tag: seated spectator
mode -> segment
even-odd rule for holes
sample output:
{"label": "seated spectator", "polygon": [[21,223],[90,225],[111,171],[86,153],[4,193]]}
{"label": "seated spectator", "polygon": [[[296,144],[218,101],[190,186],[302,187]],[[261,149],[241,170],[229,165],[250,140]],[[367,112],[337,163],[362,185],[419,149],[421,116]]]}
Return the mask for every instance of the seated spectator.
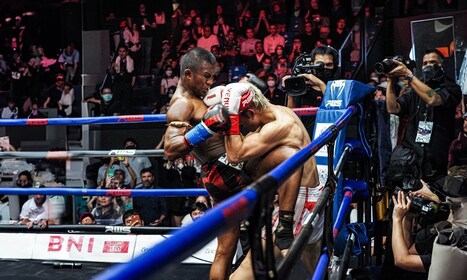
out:
{"label": "seated spectator", "polygon": [[277,76],[274,74],[269,74],[267,77],[267,84],[268,88],[267,88],[266,92],[264,92],[265,97],[268,98],[271,103],[277,105],[285,106],[286,104],[286,93],[277,87]]}
{"label": "seated spectator", "polygon": [[72,106],[75,99],[74,94],[74,90],[71,83],[67,82],[64,86],[60,100],[58,102],[58,115],[59,115],[63,117],[69,117],[72,113]]}
{"label": "seated spectator", "polygon": [[20,216],[20,220],[22,224],[26,224],[27,228],[29,229],[33,227],[33,225],[39,225],[43,229],[47,227],[47,221],[49,218],[49,212],[50,208],[49,203],[45,195],[36,194],[31,198],[24,203],[21,210]]}
{"label": "seated spectator", "polygon": [[120,115],[121,111],[121,103],[118,99],[114,98],[113,92],[112,92],[111,88],[107,87],[104,87],[99,97],[92,97],[85,100],[83,102],[93,103],[99,105],[100,105],[100,116],[116,116]]}
{"label": "seated spectator", "polygon": [[33,119],[44,118],[48,117],[45,114],[40,111],[39,110],[39,103],[38,105],[37,101],[32,101],[31,107],[30,109],[27,113],[28,119]]}
{"label": "seated spectator", "polygon": [[93,209],[91,213],[95,218],[97,224],[104,225],[113,225],[122,223],[121,216],[116,208],[114,204],[114,198],[109,196],[99,196],[97,199],[97,206]]}
{"label": "seated spectator", "polygon": [[205,25],[203,29],[204,30],[203,35],[202,37],[198,39],[197,43],[197,47],[203,48],[209,51],[211,51],[211,47],[216,45],[219,46],[220,44],[217,36],[211,33],[212,29],[211,26],[207,25]]}
{"label": "seated spectator", "polygon": [[185,216],[182,221],[181,224],[182,227],[187,226],[192,223],[199,218],[202,217],[207,209],[206,205],[204,203],[198,202],[196,202],[192,205],[190,213]]}
{"label": "seated spectator", "polygon": [[14,100],[13,99],[9,99],[11,100],[8,100],[8,106],[3,108],[2,111],[1,118],[6,119],[17,119],[19,111],[17,106],[16,105]]}
{"label": "seated spectator", "polygon": [[80,222],[78,222],[82,225],[92,225],[96,224],[96,221],[94,216],[89,212],[85,212],[80,215]]}
{"label": "seated spectator", "polygon": [[161,93],[160,101],[163,105],[164,104],[169,100],[170,100],[171,96],[169,96],[169,89],[170,89],[177,86],[179,79],[179,77],[175,75],[173,67],[170,65],[166,65],[164,68],[163,78],[162,78],[160,86],[160,95]]}
{"label": "seated spectator", "polygon": [[125,226],[139,227],[144,226],[144,221],[142,220],[140,215],[139,212],[133,209],[129,210],[127,210],[123,215],[123,221]]}
{"label": "seated spectator", "polygon": [[66,82],[73,82],[78,68],[78,66],[80,59],[80,55],[79,51],[75,49],[75,44],[71,42],[67,44],[67,45],[60,56],[59,55],[58,61],[62,70],[65,71],[66,75]]}

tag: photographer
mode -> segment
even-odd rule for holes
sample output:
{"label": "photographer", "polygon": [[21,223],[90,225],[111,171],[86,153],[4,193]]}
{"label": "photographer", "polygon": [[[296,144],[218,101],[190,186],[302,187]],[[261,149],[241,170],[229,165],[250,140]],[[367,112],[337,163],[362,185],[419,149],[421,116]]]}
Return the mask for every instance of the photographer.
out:
{"label": "photographer", "polygon": [[[302,70],[297,69],[297,62],[300,58],[297,59],[292,70],[295,75],[297,71],[299,72],[298,76],[304,77],[307,85],[306,90],[299,94],[290,94],[293,89],[291,89],[291,85],[287,83],[287,79],[294,78],[290,76],[285,76],[282,81],[288,95],[287,102],[287,107],[293,108],[319,107],[326,89],[327,81],[338,78],[336,76],[338,64],[338,54],[336,50],[331,47],[325,46],[314,48],[310,55],[311,61],[305,61],[307,65],[303,65],[303,69],[310,65],[314,66],[322,63],[322,67],[317,69],[313,69],[312,73],[303,73]],[[310,134],[312,134],[315,120],[315,116],[307,116],[305,117],[301,117],[302,121]]]}
{"label": "photographer", "polygon": [[[416,156],[417,178],[421,178],[428,182],[434,181],[447,174],[448,148],[454,138],[455,128],[454,116],[456,107],[461,99],[461,92],[460,87],[446,77],[442,67],[443,63],[442,56],[437,50],[427,50],[423,57],[422,73],[423,79],[416,78],[407,65],[412,64],[395,59],[383,61],[379,70],[388,76],[388,81],[386,97],[387,112],[401,116],[408,116],[408,122],[401,142],[403,147],[414,151]],[[412,90],[407,94],[399,95],[397,83],[400,77],[405,78]]]}
{"label": "photographer", "polygon": [[[409,192],[408,197],[403,190],[397,192],[393,197],[394,207],[392,217],[392,247],[394,258],[394,265],[403,270],[401,273],[402,278],[419,278],[426,279],[428,270],[431,262],[431,252],[433,240],[435,236],[433,234],[426,236],[424,227],[418,231],[416,241],[412,232],[413,223],[420,213],[417,213],[412,204],[415,197],[419,197],[425,201],[433,201],[439,204],[441,203],[440,198],[427,187],[426,183],[422,182],[423,186],[421,189],[414,192]],[[410,273],[413,272],[420,272],[424,273],[423,275]]]}

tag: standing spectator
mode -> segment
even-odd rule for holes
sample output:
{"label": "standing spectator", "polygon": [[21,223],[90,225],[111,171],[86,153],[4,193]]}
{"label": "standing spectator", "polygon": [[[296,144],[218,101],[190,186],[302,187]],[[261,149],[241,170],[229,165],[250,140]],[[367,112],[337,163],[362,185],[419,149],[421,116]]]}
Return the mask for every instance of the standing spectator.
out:
{"label": "standing spectator", "polygon": [[13,99],[9,99],[8,102],[8,106],[7,106],[2,109],[1,118],[6,119],[17,119],[19,111],[17,106],[16,105],[14,100]]}
{"label": "standing spectator", "polygon": [[150,12],[146,11],[146,5],[142,3],[138,5],[138,11],[134,18],[134,22],[140,29],[141,53],[141,63],[139,64],[141,68],[138,72],[143,75],[146,75],[150,73],[151,65],[151,52],[154,32],[156,25]]}
{"label": "standing spectator", "polygon": [[335,28],[328,37],[332,40],[330,45],[336,49],[340,49],[348,33],[346,29],[346,22],[344,18],[341,18],[337,20],[336,28]]}
{"label": "standing spectator", "polygon": [[[288,62],[286,57],[284,56],[283,56],[279,58],[278,61],[274,70],[274,74],[275,74],[278,80],[282,80],[286,75],[290,75],[291,73],[290,68],[288,68]],[[281,88],[282,86],[280,85],[279,87]]]}
{"label": "standing spectator", "polygon": [[277,88],[277,76],[274,74],[269,74],[267,77],[267,84],[268,88],[264,94],[269,100],[272,104],[284,106],[286,105],[286,96],[285,92]]}
{"label": "standing spectator", "polygon": [[[154,196],[141,196],[133,198],[133,205],[134,209],[140,213],[141,217],[146,225],[151,226],[162,226],[166,224],[167,212],[167,205],[165,199],[166,198]],[[155,179],[153,171],[148,168],[142,169],[140,174],[142,181],[142,185],[144,189],[154,189],[155,187],[153,183]]]}
{"label": "standing spectator", "polygon": [[176,47],[176,49],[178,53],[180,56],[184,54],[188,51],[190,43],[191,44],[196,45],[196,41],[194,40],[191,32],[191,28],[185,27],[183,27],[181,31],[181,37],[179,42]]}
{"label": "standing spectator", "polygon": [[[133,60],[135,64],[141,62],[141,47],[139,29],[136,23],[133,23],[130,29],[127,26],[123,32],[124,43],[127,47],[129,51],[129,55]],[[135,70],[141,68],[137,65],[135,65]]]}
{"label": "standing spectator", "polygon": [[302,51],[310,54],[316,43],[319,38],[313,30],[313,23],[311,22],[306,22],[305,25],[305,32],[302,34],[298,35],[298,38],[301,40],[302,44]]}
{"label": "standing spectator", "polygon": [[197,40],[201,38],[203,36],[204,32],[204,25],[202,20],[200,16],[195,16],[194,19],[194,25],[192,29],[194,39]]}
{"label": "standing spectator", "polygon": [[123,113],[127,113],[131,107],[131,98],[136,78],[134,70],[134,62],[132,58],[128,56],[128,49],[125,45],[118,47],[118,52],[119,54],[112,66],[115,73],[113,89],[114,93],[114,98],[121,102],[122,108]]}
{"label": "standing spectator", "polygon": [[[136,175],[136,186],[138,186],[142,181],[141,182],[140,172],[145,169],[151,168],[153,166],[152,165],[148,157],[143,156],[140,156],[136,157],[125,157],[123,162],[120,163],[127,169],[131,167],[131,168],[134,172]],[[128,138],[123,142],[124,146],[124,149],[137,149],[138,145],[136,140],[132,138]],[[125,180],[125,184],[129,184],[129,177]],[[128,162],[125,162],[126,158]]]}
{"label": "standing spectator", "polygon": [[43,108],[58,108],[58,101],[60,100],[65,83],[64,80],[64,76],[61,74],[57,74],[55,80],[56,78],[55,84],[48,89],[47,92],[47,96],[45,101],[43,105]]}
{"label": "standing spectator", "polygon": [[220,17],[215,23],[213,26],[212,31],[213,34],[217,36],[218,39],[221,44],[225,42],[227,38],[227,34],[230,29],[230,26],[227,25],[222,17]]}
{"label": "standing spectator", "polygon": [[114,225],[122,223],[122,217],[119,213],[118,209],[115,208],[114,201],[114,197],[106,196],[99,196],[97,199],[97,206],[93,209],[91,213],[95,218],[97,224],[104,225]]}
{"label": "standing spectator", "polygon": [[157,61],[157,63],[156,65],[158,69],[162,70],[169,64],[169,60],[177,57],[175,52],[173,48],[172,48],[169,40],[163,40],[162,43],[162,47],[161,45],[162,51],[160,57]]}
{"label": "standing spectator", "polygon": [[205,25],[203,30],[204,30],[203,36],[197,40],[197,47],[203,48],[209,51],[211,51],[211,47],[216,45],[219,46],[219,41],[217,36],[213,34],[211,34],[211,26],[207,25]]}
{"label": "standing spectator", "polygon": [[261,41],[259,41],[255,43],[255,55],[249,57],[247,64],[248,68],[248,71],[254,73],[263,67],[262,62],[265,57],[271,58],[269,56],[264,53],[263,44]]}
{"label": "standing spectator", "polygon": [[270,29],[270,25],[268,20],[267,18],[266,11],[264,10],[260,10],[259,13],[258,19],[254,28],[255,33],[257,37],[258,38],[262,40],[263,39],[264,39]]}
{"label": "standing spectator", "polygon": [[316,47],[323,46],[330,46],[332,43],[332,39],[329,37],[330,33],[330,27],[327,25],[321,25],[319,28],[319,38],[315,45]]}
{"label": "standing spectator", "polygon": [[170,89],[177,86],[179,79],[179,77],[175,75],[173,69],[171,65],[167,65],[166,67],[165,65],[163,77],[161,81],[160,90],[161,97],[159,101],[160,104],[164,104],[168,101],[170,100],[171,96],[169,96],[169,89]]}
{"label": "standing spectator", "polygon": [[302,43],[301,39],[297,37],[298,38],[294,38],[293,42],[292,49],[288,57],[288,61],[290,65],[294,65],[294,63],[297,58],[304,53],[302,49]]}
{"label": "standing spectator", "polygon": [[269,32],[270,34],[264,38],[263,44],[264,52],[269,56],[276,53],[275,52],[276,46],[279,45],[285,46],[285,40],[283,36],[277,33],[277,25],[273,24],[270,24],[269,28]]}
{"label": "standing spectator", "polygon": [[236,39],[236,35],[234,31],[230,29],[227,33],[227,36],[221,46],[224,50],[224,56],[223,54],[225,66],[227,67],[239,64],[239,58],[240,46]]}
{"label": "standing spectator", "polygon": [[68,82],[66,82],[64,86],[62,94],[60,99],[58,102],[58,115],[62,116],[63,117],[69,117],[72,113],[72,107],[75,99],[74,94],[74,90],[72,84]]}
{"label": "standing spectator", "polygon": [[242,34],[246,33],[248,29],[252,29],[254,32],[255,24],[255,23],[252,17],[251,16],[251,10],[249,9],[244,9],[242,13],[238,19],[238,24],[239,32],[243,33]]}
{"label": "standing spectator", "polygon": [[[24,101],[26,94],[26,77],[28,69],[26,63],[22,59],[19,53],[14,52],[12,60],[9,64],[10,69],[11,73],[11,92],[12,98],[16,101],[14,102],[21,107]],[[25,111],[21,111],[21,116],[24,116]]]}
{"label": "standing spectator", "polygon": [[242,41],[240,48],[240,53],[244,61],[248,61],[247,60],[255,55],[255,44],[261,41],[253,36],[255,36],[253,28],[247,28],[246,31],[246,39]]}
{"label": "standing spectator", "polygon": [[281,6],[278,2],[274,2],[272,6],[272,12],[270,16],[270,24],[283,25],[287,24],[286,23],[286,15],[284,11],[282,10]]}
{"label": "standing spectator", "polygon": [[71,83],[75,82],[75,78],[79,64],[80,60],[80,55],[79,51],[75,49],[75,46],[73,42],[69,42],[66,46],[61,55],[59,56],[58,61],[62,70],[65,71],[65,81]]}

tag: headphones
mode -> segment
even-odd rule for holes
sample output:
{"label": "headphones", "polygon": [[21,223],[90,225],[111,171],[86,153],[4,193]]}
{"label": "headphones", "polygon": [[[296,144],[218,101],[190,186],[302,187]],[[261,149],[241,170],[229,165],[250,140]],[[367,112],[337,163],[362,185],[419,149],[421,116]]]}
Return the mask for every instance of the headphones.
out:
{"label": "headphones", "polygon": [[320,46],[318,47],[317,47],[312,50],[311,54],[313,61],[315,60],[315,56],[318,55],[330,55],[333,57],[333,61],[334,67],[333,73],[336,73],[339,67],[339,55],[338,51],[334,48],[330,46]]}

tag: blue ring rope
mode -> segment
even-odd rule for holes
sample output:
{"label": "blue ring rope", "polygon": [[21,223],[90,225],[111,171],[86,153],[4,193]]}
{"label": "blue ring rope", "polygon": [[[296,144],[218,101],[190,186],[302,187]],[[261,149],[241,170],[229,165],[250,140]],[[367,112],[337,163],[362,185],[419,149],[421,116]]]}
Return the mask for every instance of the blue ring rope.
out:
{"label": "blue ring rope", "polygon": [[[131,115],[113,116],[91,117],[60,118],[50,118],[28,119],[0,119],[0,126],[36,126],[59,125],[74,125],[107,124],[130,123],[137,123],[160,122],[166,122],[166,114],[152,114],[150,115]],[[294,109],[295,113],[300,116],[311,116],[316,115],[317,108],[313,107],[309,108],[298,108]]]}
{"label": "blue ring rope", "polygon": [[130,196],[132,197],[145,196],[205,196],[209,193],[204,189],[199,188],[187,189],[88,189],[80,187],[74,188],[28,188],[8,187],[6,188],[0,188],[0,194],[15,195],[32,195],[36,194],[49,195],[68,195],[91,196]]}
{"label": "blue ring rope", "polygon": [[351,105],[336,122],[321,135],[311,143],[255,182],[247,189],[221,203],[196,222],[181,230],[168,239],[156,245],[146,252],[127,263],[119,264],[111,267],[101,274],[97,275],[95,279],[139,279],[143,277],[147,277],[148,273],[156,272],[161,270],[171,263],[183,260],[201,248],[219,234],[226,230],[225,225],[233,226],[238,225],[239,222],[247,218],[253,210],[260,194],[258,191],[267,190],[264,188],[257,188],[251,187],[263,181],[267,178],[273,178],[272,183],[280,182],[279,186],[300,166],[310,157],[315,154],[318,150],[333,138],[339,130],[343,128],[357,111],[357,107]]}

